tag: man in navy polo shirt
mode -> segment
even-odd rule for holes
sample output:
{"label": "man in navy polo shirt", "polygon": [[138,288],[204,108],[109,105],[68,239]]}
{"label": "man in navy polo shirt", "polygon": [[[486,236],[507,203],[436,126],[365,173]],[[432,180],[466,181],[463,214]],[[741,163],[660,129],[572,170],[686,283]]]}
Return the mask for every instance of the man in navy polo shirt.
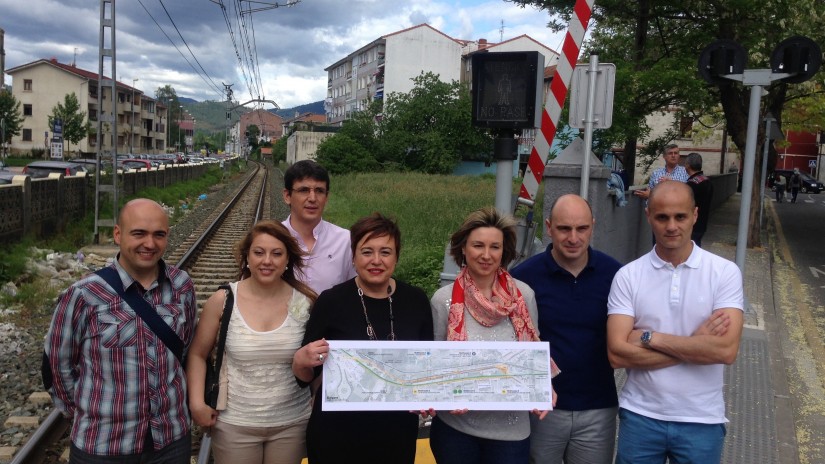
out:
{"label": "man in navy polo shirt", "polygon": [[613,371],[608,360],[606,341],[607,301],[613,277],[622,265],[614,259],[589,247],[595,221],[589,204],[581,197],[571,194],[557,198],[545,223],[552,242],[545,252],[531,257],[512,271],[512,276],[526,283],[535,291],[539,314],[538,323],[542,339],[551,343],[551,354],[562,373],[553,379],[553,386],[559,397],[556,407],[543,421],[531,419],[531,463],[612,463],[618,403]]}

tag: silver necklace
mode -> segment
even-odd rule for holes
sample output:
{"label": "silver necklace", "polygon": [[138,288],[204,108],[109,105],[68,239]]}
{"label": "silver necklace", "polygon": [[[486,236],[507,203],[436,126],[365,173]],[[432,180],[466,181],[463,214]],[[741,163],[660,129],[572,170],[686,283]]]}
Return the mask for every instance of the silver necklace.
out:
{"label": "silver necklace", "polygon": [[[366,324],[366,328],[367,334],[370,340],[377,340],[375,332],[367,313],[367,310],[364,299],[364,293],[360,286],[359,287],[356,282],[357,291],[361,301]],[[390,333],[387,338],[389,341],[396,341],[396,336],[394,332],[394,318],[392,308],[392,298],[390,294],[393,287],[388,286],[389,317],[390,327]]]}

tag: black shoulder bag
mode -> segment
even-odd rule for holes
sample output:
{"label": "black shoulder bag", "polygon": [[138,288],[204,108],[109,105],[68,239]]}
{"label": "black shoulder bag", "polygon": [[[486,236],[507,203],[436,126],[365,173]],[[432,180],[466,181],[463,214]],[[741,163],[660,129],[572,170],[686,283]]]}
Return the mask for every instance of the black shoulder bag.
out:
{"label": "black shoulder bag", "polygon": [[[139,293],[134,284],[127,292],[123,288],[122,281],[116,269],[110,265],[94,272],[99,276],[110,285],[110,286],[149,327],[161,341],[172,353],[184,368],[183,359],[184,342],[163,320],[149,303]],[[48,391],[53,383],[48,357],[44,351],[41,369],[44,386]]]}
{"label": "black shoulder bag", "polygon": [[224,356],[226,339],[230,319],[234,304],[234,297],[231,288],[227,283],[218,288],[226,291],[226,297],[220,321],[220,328],[216,344],[215,355],[212,359],[207,359],[204,392],[204,399],[206,404],[215,410],[219,394],[220,384],[220,373]]}

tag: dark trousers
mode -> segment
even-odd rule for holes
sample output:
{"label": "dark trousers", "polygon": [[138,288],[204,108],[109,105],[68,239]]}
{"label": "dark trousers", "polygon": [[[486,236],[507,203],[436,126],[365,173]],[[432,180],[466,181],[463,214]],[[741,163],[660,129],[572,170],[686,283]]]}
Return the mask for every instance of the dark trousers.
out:
{"label": "dark trousers", "polygon": [[796,202],[799,189],[798,187],[793,187],[791,188],[792,198],[791,202],[794,203]]}
{"label": "dark trousers", "polygon": [[189,464],[191,460],[191,434],[188,433],[183,437],[158,450],[154,450],[151,433],[148,433],[144,445],[144,452],[136,454],[111,456],[97,455],[86,453],[72,444],[70,448],[69,464]]}
{"label": "dark trousers", "polygon": [[527,463],[529,459],[530,443],[529,438],[517,441],[507,441],[481,438],[469,435],[454,429],[442,421],[436,416],[433,420],[430,433],[430,446],[437,463],[442,464],[520,464]]}

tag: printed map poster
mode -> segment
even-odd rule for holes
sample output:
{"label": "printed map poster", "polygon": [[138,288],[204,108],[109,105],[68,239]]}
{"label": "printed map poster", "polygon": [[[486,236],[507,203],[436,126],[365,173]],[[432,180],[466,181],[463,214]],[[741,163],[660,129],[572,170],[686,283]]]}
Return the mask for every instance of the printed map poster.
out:
{"label": "printed map poster", "polygon": [[425,410],[431,408],[439,410],[469,409],[474,410],[552,410],[549,342],[497,342],[337,341],[329,340],[330,352],[323,368],[322,410],[327,411]]}

